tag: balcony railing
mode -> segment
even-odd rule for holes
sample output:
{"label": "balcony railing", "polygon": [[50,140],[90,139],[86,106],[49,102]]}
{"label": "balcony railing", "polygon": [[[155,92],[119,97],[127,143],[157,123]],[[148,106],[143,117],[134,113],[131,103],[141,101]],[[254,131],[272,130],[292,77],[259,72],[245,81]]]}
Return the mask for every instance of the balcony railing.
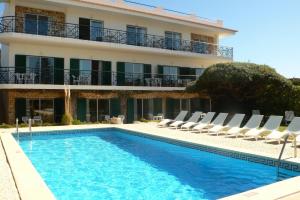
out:
{"label": "balcony railing", "polygon": [[214,44],[196,41],[182,40],[155,35],[147,34],[140,34],[133,32],[113,29],[103,28],[67,23],[61,23],[53,21],[40,21],[28,19],[23,17],[7,16],[0,18],[0,33],[12,32],[59,37],[68,38],[89,40],[93,41],[114,43],[146,47],[172,50],[177,51],[191,52],[195,53],[212,55],[220,57],[232,59],[233,57],[233,48]]}
{"label": "balcony railing", "polygon": [[122,72],[104,71],[82,70],[65,70],[49,68],[50,69],[45,68],[41,71],[40,69],[34,68],[28,68],[25,70],[21,68],[15,67],[0,67],[0,84],[37,84],[60,85],[78,85],[111,86],[134,86],[157,87],[186,87],[189,82],[196,80],[197,76],[195,75],[172,75],[140,73],[130,73]]}

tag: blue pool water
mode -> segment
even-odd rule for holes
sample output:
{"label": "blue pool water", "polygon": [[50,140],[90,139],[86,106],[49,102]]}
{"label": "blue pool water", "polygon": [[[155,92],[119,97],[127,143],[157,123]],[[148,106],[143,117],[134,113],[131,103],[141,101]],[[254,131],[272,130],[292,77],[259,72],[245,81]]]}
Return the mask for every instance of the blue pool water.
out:
{"label": "blue pool water", "polygon": [[107,199],[134,200],[187,200],[216,199],[241,192],[271,183],[276,182],[276,169],[272,167],[201,151],[154,140],[133,135],[117,129],[101,130],[75,134],[43,134],[33,136],[32,140],[27,136],[21,136],[20,145],[32,162],[58,200],[103,200]]}

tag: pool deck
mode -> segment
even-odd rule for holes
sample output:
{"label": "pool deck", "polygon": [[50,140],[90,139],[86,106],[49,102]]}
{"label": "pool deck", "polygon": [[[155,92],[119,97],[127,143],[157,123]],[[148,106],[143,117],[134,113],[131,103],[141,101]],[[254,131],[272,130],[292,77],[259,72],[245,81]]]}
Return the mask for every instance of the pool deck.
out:
{"label": "pool deck", "polygon": [[[30,200],[41,199],[46,200],[55,199],[53,195],[22,150],[10,134],[16,129],[2,129],[0,132],[2,142],[5,152],[0,145],[0,199],[19,199],[19,193],[22,200]],[[278,156],[282,146],[275,143],[266,143],[262,140],[256,141],[251,141],[240,138],[227,138],[223,136],[212,136],[205,134],[196,134],[188,132],[166,128],[157,128],[155,123],[141,123],[139,124],[117,125],[104,124],[94,125],[63,126],[51,127],[32,127],[33,134],[37,131],[45,131],[64,130],[81,129],[106,128],[115,127],[131,131],[139,132],[141,134],[179,141],[183,141],[189,143],[197,145],[203,145],[241,152],[254,155],[263,156],[276,159]],[[224,198],[225,200],[248,199],[252,200],[269,199],[283,199],[290,200],[295,199],[300,199],[300,176],[294,178],[279,182],[249,191],[239,194]],[[300,163],[300,151],[297,158],[293,158],[294,152],[291,143],[288,143],[283,155],[283,159],[291,162]],[[21,128],[19,132],[28,132],[28,128]],[[1,163],[5,164],[4,168]]]}

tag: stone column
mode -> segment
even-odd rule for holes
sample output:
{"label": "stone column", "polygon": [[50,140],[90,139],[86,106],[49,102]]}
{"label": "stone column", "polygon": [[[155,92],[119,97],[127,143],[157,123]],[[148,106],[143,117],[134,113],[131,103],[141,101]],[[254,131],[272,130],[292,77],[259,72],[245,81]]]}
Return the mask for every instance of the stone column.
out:
{"label": "stone column", "polygon": [[127,120],[127,116],[126,118],[127,112],[127,97],[126,97],[122,95],[121,97],[120,95],[120,108],[121,106],[120,111],[122,116],[123,114],[125,117],[125,123]]}
{"label": "stone column", "polygon": [[[7,115],[7,122],[10,124],[14,124],[15,122],[15,98],[10,92],[8,95],[8,105],[7,105],[8,107],[7,111],[8,111],[6,115]],[[21,121],[21,119],[18,120]]]}

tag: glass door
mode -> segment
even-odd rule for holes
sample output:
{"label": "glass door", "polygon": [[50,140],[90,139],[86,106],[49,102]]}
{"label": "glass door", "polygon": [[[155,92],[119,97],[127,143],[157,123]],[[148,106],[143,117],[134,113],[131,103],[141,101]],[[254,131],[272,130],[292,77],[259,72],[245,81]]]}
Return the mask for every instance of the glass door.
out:
{"label": "glass door", "polygon": [[38,34],[41,35],[48,35],[48,28],[49,20],[47,16],[38,16]]}
{"label": "glass door", "polygon": [[127,44],[134,45],[144,46],[146,43],[146,36],[147,32],[146,28],[142,27],[128,25],[127,28]]}
{"label": "glass door", "polygon": [[91,60],[80,60],[79,64],[79,68],[80,72],[79,79],[80,84],[86,85],[90,85],[91,84],[91,80],[92,70]]}
{"label": "glass door", "polygon": [[48,26],[49,22],[49,18],[46,16],[31,14],[25,14],[25,33],[43,35],[47,35],[49,27]]}
{"label": "glass door", "polygon": [[181,43],[181,33],[166,31],[165,34],[165,44],[167,49],[175,50],[180,49]]}
{"label": "glass door", "polygon": [[97,41],[102,41],[103,39],[103,27],[104,29],[103,23],[102,21],[92,20],[90,22],[90,40]]}
{"label": "glass door", "polygon": [[39,83],[44,84],[53,84],[54,82],[54,78],[53,80],[54,74],[54,58],[41,57],[41,68],[40,72],[41,82]]}
{"label": "glass door", "polygon": [[30,14],[26,14],[25,17],[25,33],[33,34],[37,34],[38,27],[37,22],[38,22],[38,18],[37,15]]}
{"label": "glass door", "polygon": [[27,56],[26,59],[26,77],[24,77],[25,81],[25,82],[30,83],[41,83],[41,58],[37,56]]}

